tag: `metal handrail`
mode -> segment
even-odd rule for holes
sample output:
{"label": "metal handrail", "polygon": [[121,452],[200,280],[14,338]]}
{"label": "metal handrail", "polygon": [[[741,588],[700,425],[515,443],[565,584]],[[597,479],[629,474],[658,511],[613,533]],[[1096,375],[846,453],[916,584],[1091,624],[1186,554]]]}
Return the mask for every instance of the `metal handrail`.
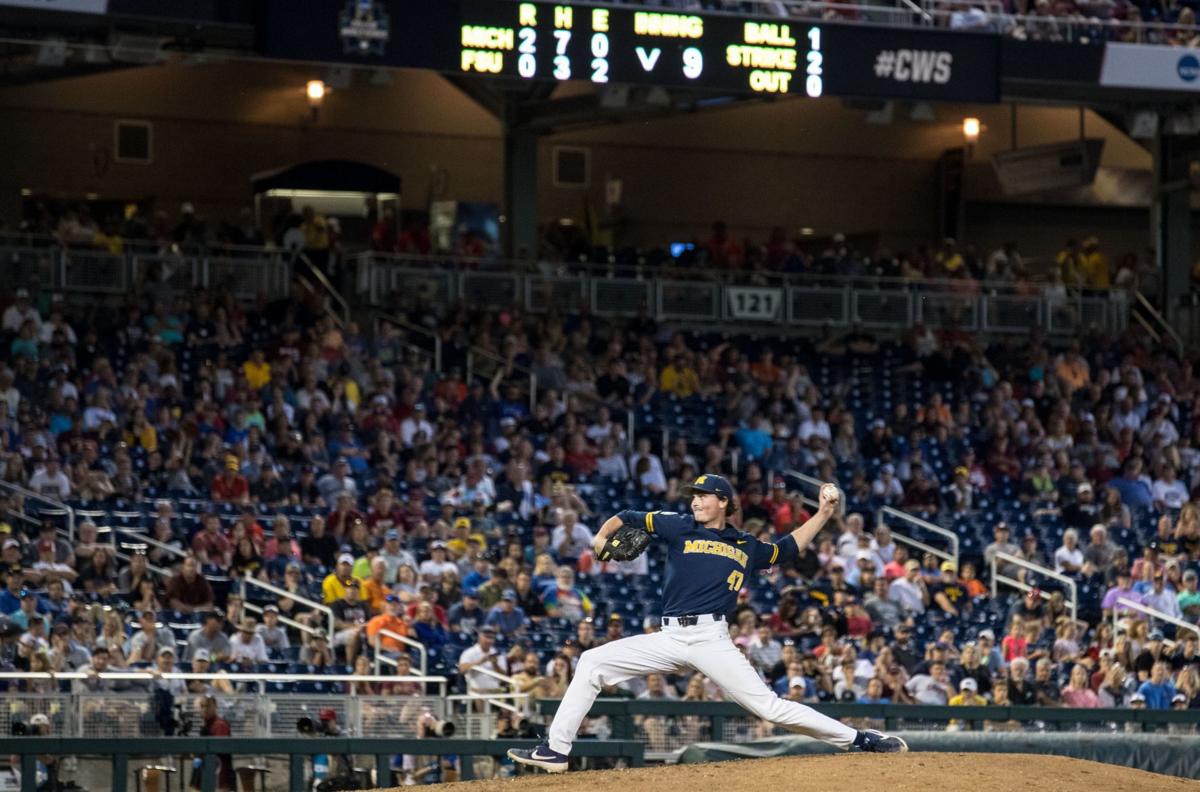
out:
{"label": "metal handrail", "polygon": [[[886,515],[902,521],[921,529],[938,535],[946,539],[950,544],[951,550],[947,553],[930,547],[927,551],[932,553],[939,557],[953,562],[958,567],[960,558],[959,537],[951,531],[926,520],[921,519],[889,506],[884,506],[878,513],[878,524],[885,524],[883,518]],[[900,536],[889,525],[893,538]],[[909,537],[905,537],[911,543],[915,541]]]}
{"label": "metal handrail", "polygon": [[343,330],[350,321],[350,308],[348,303],[327,277],[302,251],[292,260],[301,262],[306,265],[309,274],[313,276],[329,297],[333,299],[340,309],[340,315],[332,311],[328,311]]}
{"label": "metal handrail", "polygon": [[535,408],[537,401],[537,376],[532,370],[514,362],[510,362],[503,357],[482,347],[472,346],[467,350],[467,365],[466,378],[468,382],[472,379],[474,362],[476,356],[487,358],[499,364],[495,376],[500,375],[506,368],[510,368],[513,373],[520,373],[529,379],[529,407],[532,412]]}
{"label": "metal handrail", "polygon": [[531,694],[525,693],[506,692],[493,694],[457,694],[446,697],[446,701],[451,704],[455,702],[471,702],[482,701],[491,706],[516,714],[525,714],[528,710],[506,702],[505,699],[520,700],[528,702]]}
{"label": "metal handrail", "polygon": [[55,508],[63,510],[67,517],[68,527],[68,539],[73,544],[75,540],[75,510],[67,504],[54,498],[43,495],[11,482],[0,481],[0,486],[21,495],[26,500],[30,499],[39,500],[50,505]]}
{"label": "metal handrail", "polygon": [[[1162,328],[1175,344],[1177,354],[1182,357],[1184,350],[1184,342],[1176,330],[1139,290],[1132,290],[1133,297],[1146,313],[1156,320],[1158,326]],[[1139,316],[1138,319],[1161,343],[1162,334],[1154,332]]]}
{"label": "metal handrail", "polygon": [[[885,525],[885,515],[907,522],[923,530],[937,534],[949,541],[951,549],[947,551],[939,549],[900,533],[888,526],[892,533],[893,538],[902,543],[925,552],[929,552],[944,560],[952,561],[957,568],[959,561],[959,540],[956,534],[935,524],[908,514],[892,507],[884,507],[876,513],[876,526]],[[819,491],[825,482],[790,468],[783,474],[815,488]],[[806,505],[818,506],[818,502],[802,495],[802,499]],[[846,505],[844,498],[839,503],[840,513],[844,516]]]}
{"label": "metal handrail", "polygon": [[[1013,281],[936,278],[908,278],[896,276],[875,276],[808,273],[756,272],[752,275],[708,268],[682,267],[669,264],[660,266],[594,263],[590,262],[543,262],[549,266],[570,268],[563,275],[587,276],[604,279],[621,278],[694,281],[698,279],[707,282],[777,287],[823,284],[902,288],[918,286],[961,293],[965,285],[977,286],[981,291],[1016,291],[1016,285]],[[506,274],[518,274],[518,270],[508,265],[512,262],[447,255],[421,254],[394,254],[374,253],[364,259],[367,266],[397,266],[414,265],[423,272],[435,271],[473,273],[499,272]],[[1108,293],[1113,289],[1097,289],[1096,293]],[[1027,265],[1037,259],[1026,259]]]}
{"label": "metal handrail", "polygon": [[375,309],[375,320],[377,329],[379,321],[386,321],[396,325],[410,332],[420,334],[432,339],[433,343],[433,356],[434,370],[440,374],[443,369],[442,342],[440,334],[416,324],[397,314],[380,309]]}
{"label": "metal handrail", "polygon": [[[1176,618],[1154,608],[1123,597],[1118,597],[1116,604],[1151,617],[1153,619],[1174,625],[1178,629],[1186,629],[1200,637],[1200,625],[1189,623],[1181,619]],[[1114,634],[1119,624],[1119,610],[1114,606],[1113,611]]]}
{"label": "metal handrail", "polygon": [[[143,544],[151,546],[169,553],[180,558],[186,558],[189,554],[187,551],[171,546],[145,535],[138,533],[136,542],[132,543]],[[112,533],[125,533],[125,531],[118,529],[114,529]]]}
{"label": "metal handrail", "polygon": [[383,663],[396,667],[397,663],[394,659],[384,657],[381,648],[381,638],[387,637],[414,648],[418,651],[419,660],[418,667],[423,676],[427,671],[427,649],[421,642],[387,629],[381,629],[376,635],[374,640],[375,658],[375,673],[378,674]]}
{"label": "metal handrail", "polygon": [[[1003,584],[1026,593],[1036,588],[1017,579],[998,574],[998,560],[1021,567],[1038,574],[1059,581],[1070,590],[1069,604],[1072,621],[1078,621],[1077,615],[1078,609],[1077,584],[1073,579],[1046,567],[1006,553],[997,551],[993,556],[991,562],[991,595],[993,599],[997,596],[998,584]],[[1049,600],[1051,596],[1048,592],[1038,589],[1041,599]]]}
{"label": "metal handrail", "polygon": [[511,686],[515,686],[515,678],[496,671],[478,666],[470,669],[469,673],[481,673],[505,684]]}
{"label": "metal handrail", "polygon": [[245,590],[245,585],[250,584],[263,589],[279,596],[293,600],[300,604],[325,614],[328,627],[327,633],[331,646],[333,641],[335,632],[333,611],[329,606],[295,594],[275,585],[250,577],[242,577],[241,581],[243,586],[243,601],[246,601]]}
{"label": "metal handrail", "polygon": [[[278,615],[280,623],[286,626],[305,633],[311,636],[321,634],[321,630],[302,623],[280,614]],[[261,614],[265,612],[265,608],[253,603],[243,601],[242,607],[255,613]],[[375,672],[378,673],[378,667]]]}

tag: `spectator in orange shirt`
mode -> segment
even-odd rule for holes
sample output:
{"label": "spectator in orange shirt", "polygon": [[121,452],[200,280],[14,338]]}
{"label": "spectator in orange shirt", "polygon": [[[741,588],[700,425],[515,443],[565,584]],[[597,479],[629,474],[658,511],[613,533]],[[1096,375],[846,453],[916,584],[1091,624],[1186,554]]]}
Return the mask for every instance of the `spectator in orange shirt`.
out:
{"label": "spectator in orange shirt", "polygon": [[405,644],[387,635],[379,635],[381,631],[386,630],[407,637],[409,633],[408,625],[404,618],[399,615],[402,606],[398,595],[388,594],[384,599],[382,612],[374,617],[367,623],[366,632],[369,641],[373,647],[378,635],[380,650],[388,653],[405,653]]}
{"label": "spectator in orange shirt", "polygon": [[1058,378],[1067,398],[1076,391],[1090,384],[1090,373],[1087,361],[1081,356],[1078,342],[1073,342],[1070,350],[1062,355],[1056,364],[1055,373]]}
{"label": "spectator in orange shirt", "polygon": [[372,611],[378,613],[383,613],[385,603],[391,595],[391,589],[385,584],[385,577],[388,563],[381,557],[376,557],[370,564],[371,574],[364,583],[362,591],[363,599],[367,601]]}
{"label": "spectator in orange shirt", "polygon": [[226,457],[225,470],[213,478],[211,486],[211,498],[217,502],[246,503],[249,499],[249,486],[247,478],[240,474],[240,463],[238,457],[231,454]]}
{"label": "spectator in orange shirt", "polygon": [[774,362],[773,350],[765,349],[762,353],[758,361],[751,365],[751,373],[755,380],[761,384],[769,386],[777,383],[780,379],[782,374],[781,370]]}

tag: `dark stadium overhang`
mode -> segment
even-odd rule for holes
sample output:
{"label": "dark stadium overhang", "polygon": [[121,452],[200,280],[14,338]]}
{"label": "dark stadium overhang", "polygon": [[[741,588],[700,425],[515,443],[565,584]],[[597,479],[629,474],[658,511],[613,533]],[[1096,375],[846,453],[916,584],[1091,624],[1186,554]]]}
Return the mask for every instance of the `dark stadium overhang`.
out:
{"label": "dark stadium overhang", "polygon": [[384,169],[365,163],[348,160],[316,160],[258,173],[251,177],[253,192],[258,195],[276,191],[376,194],[387,194],[398,195],[401,191],[401,177]]}

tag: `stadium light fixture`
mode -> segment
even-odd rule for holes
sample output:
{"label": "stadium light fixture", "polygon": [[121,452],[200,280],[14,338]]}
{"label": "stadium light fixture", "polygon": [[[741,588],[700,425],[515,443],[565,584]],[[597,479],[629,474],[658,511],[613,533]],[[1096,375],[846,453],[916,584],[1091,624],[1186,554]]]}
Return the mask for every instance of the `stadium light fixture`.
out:
{"label": "stadium light fixture", "polygon": [[317,123],[319,115],[319,111],[324,99],[329,91],[329,88],[323,80],[316,79],[307,81],[305,91],[311,111],[311,119],[313,124]]}
{"label": "stadium light fixture", "polygon": [[963,119],[962,128],[963,134],[965,139],[968,144],[973,145],[978,141],[982,128],[980,120],[975,117],[968,117]]}

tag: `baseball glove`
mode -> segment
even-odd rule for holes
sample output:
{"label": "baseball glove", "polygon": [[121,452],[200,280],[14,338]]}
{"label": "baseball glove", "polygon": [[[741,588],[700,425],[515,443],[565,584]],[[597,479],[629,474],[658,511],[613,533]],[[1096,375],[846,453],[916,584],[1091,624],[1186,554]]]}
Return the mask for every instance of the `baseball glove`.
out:
{"label": "baseball glove", "polygon": [[603,562],[616,561],[630,561],[641,555],[646,549],[650,541],[650,534],[639,528],[627,525],[621,525],[605,543],[599,554],[598,559]]}

